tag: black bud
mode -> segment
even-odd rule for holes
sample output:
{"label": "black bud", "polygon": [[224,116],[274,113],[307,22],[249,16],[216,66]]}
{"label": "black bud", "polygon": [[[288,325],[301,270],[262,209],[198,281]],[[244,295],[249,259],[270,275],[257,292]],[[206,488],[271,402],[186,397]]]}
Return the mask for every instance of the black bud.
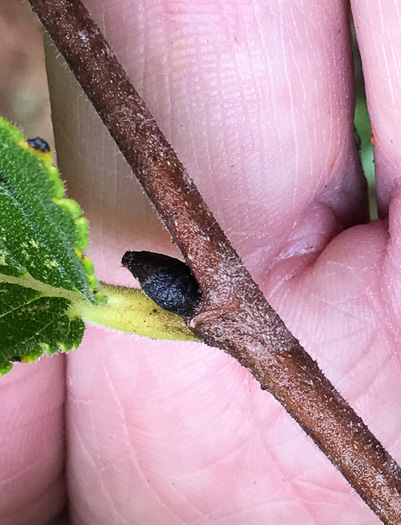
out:
{"label": "black bud", "polygon": [[37,137],[32,139],[27,139],[27,141],[28,145],[32,147],[32,148],[40,151],[44,153],[46,153],[50,152],[50,146],[44,139]]}
{"label": "black bud", "polygon": [[160,307],[176,314],[186,317],[192,316],[202,301],[202,294],[197,282],[190,269],[186,264],[174,258],[161,254],[143,251],[141,252],[126,252],[122,259],[122,265],[130,270],[132,274],[139,282],[145,294],[155,302]]}

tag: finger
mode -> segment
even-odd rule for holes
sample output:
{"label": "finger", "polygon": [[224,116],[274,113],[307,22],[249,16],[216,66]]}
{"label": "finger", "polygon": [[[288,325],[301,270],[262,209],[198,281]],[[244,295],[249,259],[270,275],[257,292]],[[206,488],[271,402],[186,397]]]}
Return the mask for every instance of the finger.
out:
{"label": "finger", "polygon": [[400,167],[401,155],[397,141],[401,128],[401,87],[399,79],[401,74],[401,52],[399,44],[399,15],[401,11],[401,3],[397,0],[375,2],[371,5],[359,0],[352,0],[352,9],[358,41],[362,59],[368,105],[372,126],[372,138],[375,147],[374,152],[379,210],[382,216],[387,216],[389,204],[395,190],[400,186]]}
{"label": "finger", "polygon": [[[310,8],[315,14],[312,21],[292,2],[284,9],[279,2],[268,7],[263,3],[235,2],[223,8],[220,4],[189,6],[159,1],[150,10],[146,2],[120,3],[118,11],[104,0],[87,3],[99,20],[107,22],[107,36],[152,112],[198,185],[208,204],[257,279],[262,280],[266,270],[279,261],[308,264],[340,228],[360,221],[364,215],[366,203],[358,157],[354,145],[352,122],[352,73],[347,10],[341,1],[329,8],[316,0]],[[69,146],[59,150],[59,161],[68,176],[71,195],[79,197],[92,223],[92,240],[102,240],[103,251],[96,263],[101,276],[110,275],[121,283],[123,274],[118,261],[112,262],[110,255],[117,246],[135,248],[133,238],[146,250],[152,237],[161,248],[171,251],[169,239],[162,231],[137,185],[127,178],[128,171],[84,96],[80,96],[74,80],[66,77],[60,63],[57,69],[51,69],[56,138]],[[65,103],[64,96],[73,87],[79,100],[77,112]],[[327,16],[331,23],[314,25],[314,20]],[[129,14],[120,18],[125,9]]]}
{"label": "finger", "polygon": [[394,330],[398,332],[398,327],[401,310],[400,304],[401,290],[401,228],[401,195],[400,191],[401,175],[400,169],[401,159],[397,138],[401,131],[401,86],[400,82],[401,68],[401,51],[399,45],[399,37],[398,16],[401,11],[401,4],[400,0],[375,2],[369,9],[365,3],[358,0],[352,2],[353,15],[362,59],[369,112],[372,124],[372,139],[375,146],[374,151],[377,194],[381,216],[388,216],[388,228],[389,236],[386,250],[387,260],[382,264],[383,280],[383,289],[388,290],[389,294],[386,300],[386,316],[394,321]]}
{"label": "finger", "polygon": [[23,523],[38,524],[48,523],[61,512],[66,503],[66,496],[64,474],[64,442],[62,437],[64,429],[64,357],[57,356],[29,365],[16,365],[11,373],[1,379],[0,393],[1,399],[0,454],[1,489],[0,494],[0,522],[15,525]]}

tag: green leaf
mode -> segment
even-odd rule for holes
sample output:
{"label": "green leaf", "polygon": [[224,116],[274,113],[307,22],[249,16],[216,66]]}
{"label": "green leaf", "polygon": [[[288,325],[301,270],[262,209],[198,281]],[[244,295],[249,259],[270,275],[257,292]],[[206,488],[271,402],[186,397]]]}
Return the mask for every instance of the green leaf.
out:
{"label": "green leaf", "polygon": [[59,350],[65,351],[78,347],[84,332],[84,323],[79,317],[71,313],[71,307],[74,302],[84,301],[93,304],[101,303],[104,297],[96,292],[97,281],[90,261],[82,252],[87,243],[88,224],[78,204],[64,197],[64,187],[57,170],[51,163],[51,153],[32,148],[17,128],[0,118],[0,375],[11,369],[13,360],[31,361],[46,353],[51,354]]}
{"label": "green leaf", "polygon": [[[30,362],[39,358],[44,353],[51,355],[60,350],[64,351],[77,348],[81,342],[85,327],[81,319],[70,318],[68,314],[71,304],[67,299],[60,297],[45,297],[38,291],[7,283],[0,283],[0,355],[2,359],[2,366],[1,370],[4,374],[12,368],[11,360]],[[19,350],[11,356],[13,348]]]}
{"label": "green leaf", "polygon": [[34,149],[29,147],[21,133],[8,122],[0,120],[0,256],[6,257],[3,265],[11,272],[10,261],[16,264],[13,274],[18,270],[20,274],[28,274],[35,280],[68,290],[81,292],[89,301],[95,302],[93,291],[95,280],[89,284],[90,276],[85,275],[83,264],[77,259],[82,255],[78,252],[86,247],[87,241],[76,223],[82,216],[78,205],[74,203],[77,208],[74,215],[63,197],[64,190],[55,167],[51,166],[51,161],[40,157]]}
{"label": "green leaf", "polygon": [[19,130],[8,122],[0,118],[0,375],[11,370],[13,361],[31,362],[46,354],[51,355],[58,351],[65,352],[78,347],[83,337],[86,322],[97,324],[121,331],[159,339],[169,339],[195,341],[196,337],[185,325],[181,317],[161,309],[140,290],[98,284],[92,261],[82,253],[88,242],[88,223],[76,201],[64,197],[65,190],[57,170],[52,164],[51,155],[43,141],[39,150],[36,143],[25,139]]}

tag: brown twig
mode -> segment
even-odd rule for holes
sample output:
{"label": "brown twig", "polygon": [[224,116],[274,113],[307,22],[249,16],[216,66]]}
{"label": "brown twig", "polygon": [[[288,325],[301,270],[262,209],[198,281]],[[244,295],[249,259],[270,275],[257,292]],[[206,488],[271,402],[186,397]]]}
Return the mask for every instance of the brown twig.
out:
{"label": "brown twig", "polygon": [[201,196],[130,81],[100,31],[79,0],[29,0],[121,150],[194,273],[203,292],[204,302],[201,312],[190,321],[190,326],[201,339],[228,352],[250,371],[265,389],[272,393],[340,471],[364,500],[384,523],[397,524],[401,523],[401,470],[362,421],[323,375],[316,364],[287,329],[277,314],[268,304],[205,204]]}

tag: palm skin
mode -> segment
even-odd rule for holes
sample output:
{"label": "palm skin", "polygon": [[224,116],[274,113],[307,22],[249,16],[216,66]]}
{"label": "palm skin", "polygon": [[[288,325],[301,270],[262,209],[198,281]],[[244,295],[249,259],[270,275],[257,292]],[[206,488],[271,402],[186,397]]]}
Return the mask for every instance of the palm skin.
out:
{"label": "palm skin", "polygon": [[[397,105],[401,92],[397,79],[398,0],[377,2],[375,7],[359,0],[352,4],[363,60],[376,147],[376,163],[381,211],[389,219],[357,226],[366,219],[366,196],[352,129],[352,66],[346,2],[317,0],[281,2],[250,1],[206,2],[87,0],[86,4],[106,32],[106,36],[225,231],[273,306],[344,397],[349,401],[393,456],[400,462],[399,298],[401,201],[397,191],[398,169],[396,138],[400,126]],[[152,341],[89,327],[82,346],[75,354],[44,359],[34,365],[18,367],[0,383],[2,474],[4,488],[0,496],[0,521],[11,525],[48,523],[68,502],[72,521],[80,525],[158,524],[365,525],[380,523],[337,471],[268,393],[262,391],[246,370],[222,352],[199,344]],[[132,285],[130,274],[119,264],[125,250],[144,249],[176,255],[175,249],[89,104],[51,47],[48,54],[58,160],[70,195],[81,203],[91,223],[91,254],[100,278],[109,282]]]}

